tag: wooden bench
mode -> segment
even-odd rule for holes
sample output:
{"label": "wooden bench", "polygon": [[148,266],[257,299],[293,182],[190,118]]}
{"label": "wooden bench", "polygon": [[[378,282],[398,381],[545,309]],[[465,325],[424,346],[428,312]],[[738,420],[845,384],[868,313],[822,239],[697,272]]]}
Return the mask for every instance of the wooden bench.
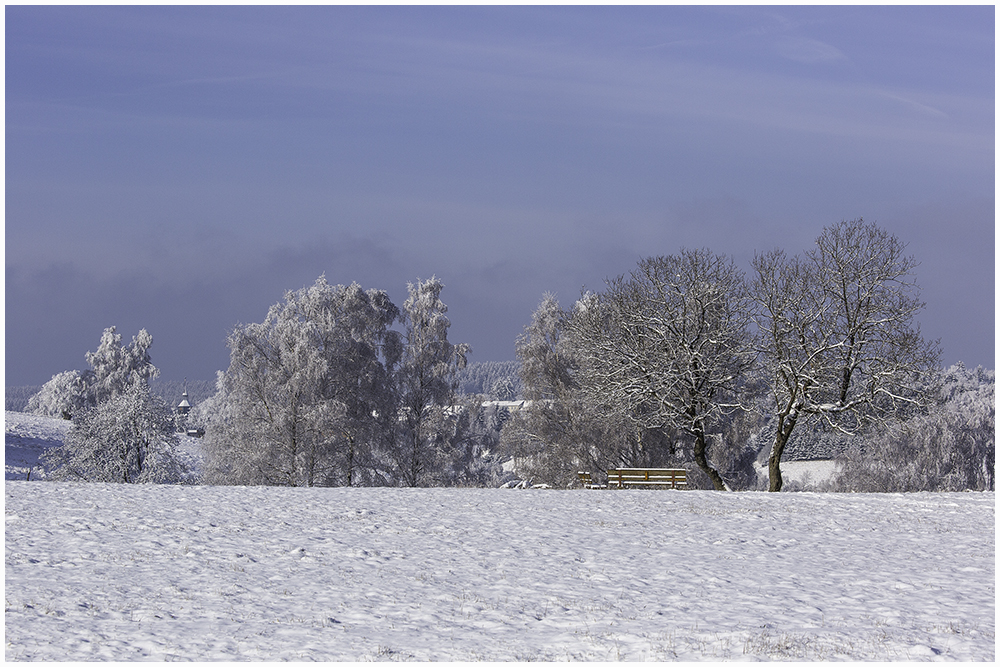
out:
{"label": "wooden bench", "polygon": [[682,489],[687,488],[686,469],[655,469],[633,468],[620,468],[607,471],[608,479],[608,488],[623,488],[633,486],[646,486],[676,489]]}
{"label": "wooden bench", "polygon": [[585,489],[600,489],[607,488],[607,486],[593,483],[591,472],[580,471],[576,474],[578,475],[578,480]]}

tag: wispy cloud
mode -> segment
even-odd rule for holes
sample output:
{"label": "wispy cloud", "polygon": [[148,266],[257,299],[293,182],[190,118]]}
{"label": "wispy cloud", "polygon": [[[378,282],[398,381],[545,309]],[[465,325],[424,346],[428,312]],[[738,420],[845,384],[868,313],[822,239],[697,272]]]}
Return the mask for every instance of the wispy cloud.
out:
{"label": "wispy cloud", "polygon": [[788,59],[806,64],[825,63],[847,60],[847,56],[842,51],[831,45],[815,39],[797,36],[787,36],[778,40],[775,47],[777,52],[782,56]]}

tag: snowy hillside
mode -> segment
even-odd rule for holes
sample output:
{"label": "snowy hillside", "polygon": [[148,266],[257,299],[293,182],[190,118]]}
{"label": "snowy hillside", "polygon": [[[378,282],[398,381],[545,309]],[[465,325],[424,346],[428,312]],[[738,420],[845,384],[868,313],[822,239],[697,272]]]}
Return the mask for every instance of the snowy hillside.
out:
{"label": "snowy hillside", "polygon": [[39,458],[46,449],[62,445],[72,422],[59,418],[42,416],[17,412],[5,411],[5,480],[25,480],[29,472],[36,477],[40,472],[40,463]]}
{"label": "snowy hillside", "polygon": [[521,491],[490,489],[423,489],[134,486],[129,485],[6,482],[5,628],[7,660],[521,660],[936,659],[993,661],[995,654],[994,494],[731,494],[697,491]]}

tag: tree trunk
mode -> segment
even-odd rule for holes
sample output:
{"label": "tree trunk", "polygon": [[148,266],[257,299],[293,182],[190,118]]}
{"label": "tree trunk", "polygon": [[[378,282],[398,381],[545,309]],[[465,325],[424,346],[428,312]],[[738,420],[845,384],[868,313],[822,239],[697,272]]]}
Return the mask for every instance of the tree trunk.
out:
{"label": "tree trunk", "polygon": [[780,463],[783,452],[793,430],[798,416],[793,412],[791,415],[778,417],[778,426],[768,463],[769,477],[769,492],[778,492],[782,489],[783,483],[780,468]]}
{"label": "tree trunk", "polygon": [[708,462],[706,453],[707,449],[706,437],[702,426],[699,423],[694,430],[695,439],[694,450],[694,454],[695,460],[698,465],[709,477],[712,480],[715,490],[725,491],[729,490],[721,476]]}
{"label": "tree trunk", "polygon": [[354,434],[349,434],[347,438],[348,446],[346,472],[346,486],[350,487],[353,483],[353,475],[355,452]]}

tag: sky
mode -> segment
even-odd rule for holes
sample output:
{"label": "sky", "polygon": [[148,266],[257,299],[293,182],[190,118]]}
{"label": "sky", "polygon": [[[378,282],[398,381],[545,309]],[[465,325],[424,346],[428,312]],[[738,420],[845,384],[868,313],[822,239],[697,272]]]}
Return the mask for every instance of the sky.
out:
{"label": "sky", "polygon": [[153,335],[152,359],[164,379],[209,380],[229,365],[226,335],[239,323],[262,322],[269,306],[324,274],[330,283],[384,289],[401,307],[410,283],[437,275],[452,323],[449,339],[472,345],[471,362],[515,359],[515,341],[546,291],[568,308],[584,288],[600,292],[606,279],[633,271],[639,258],[703,247],[731,256],[749,275],[754,254],[779,247],[794,255],[809,248],[825,226],[860,217],[874,221],[908,245],[926,306],[918,317],[924,337],[941,340],[944,364],[995,367],[994,7],[672,7],[33,7],[5,6],[6,106],[5,237],[5,385],[41,384],[60,371],[87,368],[83,354],[97,348],[103,328],[114,325],[127,341],[143,327]]}

